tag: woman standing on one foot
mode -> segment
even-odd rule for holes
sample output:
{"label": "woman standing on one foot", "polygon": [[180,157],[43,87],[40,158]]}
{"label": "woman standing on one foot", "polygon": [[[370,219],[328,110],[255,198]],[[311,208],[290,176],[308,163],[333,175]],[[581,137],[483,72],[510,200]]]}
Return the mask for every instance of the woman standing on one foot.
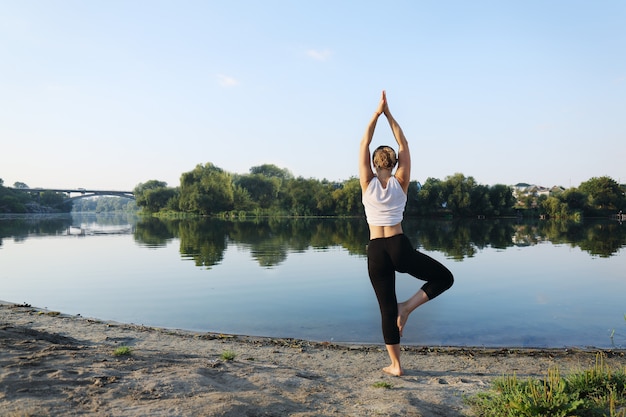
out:
{"label": "woman standing on one foot", "polygon": [[[403,234],[402,223],[410,179],[411,161],[408,143],[401,128],[391,114],[383,91],[379,105],[368,125],[360,145],[359,160],[359,173],[365,211],[370,232],[370,239],[367,251],[369,276],[380,306],[383,336],[392,364],[382,370],[397,377],[403,374],[400,358],[400,338],[410,313],[418,307],[450,288],[453,283],[453,277],[450,271],[439,262],[415,250],[407,237]],[[376,148],[370,160],[370,148],[378,118],[382,113],[386,116],[398,146],[398,155],[389,145]],[[398,303],[395,290],[395,271],[406,273],[427,282],[411,297],[402,303]],[[391,173],[397,164],[395,174]]]}

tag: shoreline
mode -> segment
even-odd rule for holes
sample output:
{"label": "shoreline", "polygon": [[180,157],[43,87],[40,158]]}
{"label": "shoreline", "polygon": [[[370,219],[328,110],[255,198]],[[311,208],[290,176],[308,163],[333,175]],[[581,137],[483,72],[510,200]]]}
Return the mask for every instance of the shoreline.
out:
{"label": "shoreline", "polygon": [[[10,416],[85,415],[106,416],[185,416],[204,415],[227,416],[323,416],[332,415],[355,416],[436,416],[457,417],[471,415],[471,409],[464,401],[464,397],[487,391],[495,378],[514,374],[521,378],[543,376],[555,365],[563,373],[592,367],[600,354],[609,366],[626,367],[626,350],[588,349],[448,347],[405,346],[401,350],[405,377],[392,377],[381,372],[388,360],[384,345],[313,342],[298,339],[219,334],[142,326],[67,315],[26,305],[0,301],[0,409]],[[120,346],[130,347],[130,355],[116,356],[112,353]],[[373,387],[381,380],[391,385],[389,389]],[[225,352],[234,355],[232,360],[225,359]]]}

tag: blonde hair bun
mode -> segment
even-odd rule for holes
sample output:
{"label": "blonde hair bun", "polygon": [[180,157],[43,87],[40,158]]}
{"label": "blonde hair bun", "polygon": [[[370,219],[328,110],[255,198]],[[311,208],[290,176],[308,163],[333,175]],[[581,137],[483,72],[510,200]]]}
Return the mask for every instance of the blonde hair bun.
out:
{"label": "blonde hair bun", "polygon": [[374,151],[372,160],[375,168],[387,169],[391,169],[395,166],[397,162],[397,158],[394,149],[388,146],[380,146]]}

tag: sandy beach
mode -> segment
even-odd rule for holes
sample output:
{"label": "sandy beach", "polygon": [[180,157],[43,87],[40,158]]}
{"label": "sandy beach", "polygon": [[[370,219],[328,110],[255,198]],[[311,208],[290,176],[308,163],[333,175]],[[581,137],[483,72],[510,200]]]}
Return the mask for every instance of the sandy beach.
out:
{"label": "sandy beach", "polygon": [[[388,361],[383,345],[345,345],[294,340],[192,332],[109,322],[0,301],[0,415],[5,416],[298,416],[439,416],[454,417],[471,415],[471,409],[464,401],[464,397],[487,390],[494,378],[515,373],[520,377],[545,375],[550,366],[558,366],[562,373],[586,368],[594,364],[599,351],[563,349],[516,349],[405,347],[403,354],[405,377],[390,377],[380,370]],[[625,351],[605,351],[607,363],[612,366],[626,366]],[[120,346],[130,346],[130,355],[116,356],[113,352]],[[223,359],[224,352],[234,353],[234,360]],[[387,382],[391,388],[375,387],[377,382]]]}

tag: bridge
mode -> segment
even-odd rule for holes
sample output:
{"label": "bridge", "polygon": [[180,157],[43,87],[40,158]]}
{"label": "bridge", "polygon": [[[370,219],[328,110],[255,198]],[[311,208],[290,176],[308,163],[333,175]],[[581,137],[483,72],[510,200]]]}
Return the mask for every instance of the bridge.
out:
{"label": "bridge", "polygon": [[130,191],[95,190],[82,188],[70,189],[40,188],[11,188],[12,190],[31,193],[53,192],[66,194],[67,200],[74,200],[97,196],[114,196],[132,199],[135,199],[134,193]]}

